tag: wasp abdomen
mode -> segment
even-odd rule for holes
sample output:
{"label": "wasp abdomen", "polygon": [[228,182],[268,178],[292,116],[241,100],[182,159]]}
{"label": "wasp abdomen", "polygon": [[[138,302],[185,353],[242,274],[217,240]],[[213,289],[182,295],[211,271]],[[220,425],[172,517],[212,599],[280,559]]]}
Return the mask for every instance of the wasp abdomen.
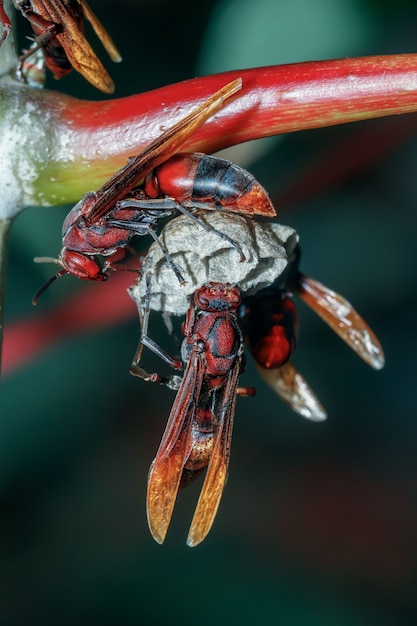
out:
{"label": "wasp abdomen", "polygon": [[207,204],[207,208],[223,208],[228,211],[251,215],[262,215],[268,217],[274,217],[276,212],[266,191],[251,174],[239,166],[227,160],[217,157],[200,153],[196,153],[188,155],[176,155],[157,167],[146,179],[144,189],[147,195],[154,198],[164,196],[175,198],[179,202],[193,201]]}

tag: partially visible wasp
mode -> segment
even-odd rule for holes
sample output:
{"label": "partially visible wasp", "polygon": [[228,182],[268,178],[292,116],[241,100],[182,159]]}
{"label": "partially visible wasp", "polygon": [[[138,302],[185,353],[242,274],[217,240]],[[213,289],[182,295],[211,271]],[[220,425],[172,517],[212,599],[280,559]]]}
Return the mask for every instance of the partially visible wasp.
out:
{"label": "partially visible wasp", "polygon": [[[74,68],[95,87],[105,93],[110,94],[114,92],[114,85],[112,80],[85,37],[83,23],[84,17],[90,22],[94,30],[113,62],[121,62],[121,57],[111,38],[85,0],[13,0],[13,4],[29,22],[35,35],[35,46],[26,51],[19,59],[22,63],[38,49],[42,48],[45,58],[46,65],[56,79],[60,79],[67,74]],[[3,24],[2,34],[0,40],[1,45],[11,29],[11,23],[4,9],[4,0],[0,0],[0,19]]]}
{"label": "partially visible wasp", "polygon": [[254,388],[238,388],[238,381],[243,362],[243,339],[236,313],[241,301],[239,288],[229,284],[212,282],[200,287],[194,294],[183,326],[182,361],[167,356],[146,334],[147,322],[142,329],[142,343],[153,350],[177,369],[185,368],[183,377],[161,378],[158,374],[148,375],[138,366],[138,357],[132,367],[131,372],[149,381],[163,383],[178,389],[162,440],[149,472],[147,498],[147,516],[151,534],[158,543],[162,543],[166,535],[179,488],[186,486],[208,468],[186,542],[190,546],[196,546],[205,538],[213,523],[227,478],[236,395],[254,395]]}
{"label": "partially visible wasp", "polygon": [[297,344],[298,334],[298,315],[293,299],[294,292],[327,323],[366,363],[375,369],[381,369],[384,364],[384,356],[382,348],[374,333],[346,299],[317,281],[301,273],[298,269],[298,260],[288,270],[275,284],[258,292],[253,296],[244,298],[239,311],[239,319],[242,325],[245,342],[248,346],[258,370],[263,378],[274,390],[293,410],[310,419],[320,421],[326,418],[326,412],[312,390],[290,361]]}

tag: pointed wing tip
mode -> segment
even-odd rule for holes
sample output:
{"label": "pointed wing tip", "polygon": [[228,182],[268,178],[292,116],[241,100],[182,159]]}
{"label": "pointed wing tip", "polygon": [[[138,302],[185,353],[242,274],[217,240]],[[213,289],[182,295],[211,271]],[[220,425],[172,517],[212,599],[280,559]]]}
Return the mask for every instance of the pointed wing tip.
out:
{"label": "pointed wing tip", "polygon": [[229,86],[232,93],[234,93],[242,89],[243,81],[241,77],[238,77],[229,83]]}
{"label": "pointed wing tip", "polygon": [[106,94],[111,95],[113,94],[115,90],[115,86],[112,80],[110,78],[110,81],[101,82],[97,84],[92,83],[95,87],[101,91]]}
{"label": "pointed wing tip", "polygon": [[122,62],[123,58],[117,50],[117,55],[116,53],[112,54],[109,55],[111,59],[114,63],[118,63]]}
{"label": "pointed wing tip", "polygon": [[195,547],[201,543],[204,539],[206,535],[200,537],[196,537],[190,532],[187,538],[186,545],[191,548]]}
{"label": "pointed wing tip", "polygon": [[154,540],[159,544],[163,544],[166,536],[167,531],[167,527],[165,527],[161,528],[160,526],[156,527],[148,516],[148,524],[150,532]]}
{"label": "pointed wing tip", "polygon": [[317,423],[326,421],[328,417],[327,412],[323,410],[319,410],[309,411],[309,410],[304,412],[300,411],[300,415],[305,418],[309,420]]}
{"label": "pointed wing tip", "polygon": [[158,499],[152,503],[148,497],[147,506],[147,518],[149,530],[153,538],[157,543],[161,544],[164,542],[169,526],[171,520],[172,510],[174,502],[169,502],[172,506],[167,509],[162,506]]}
{"label": "pointed wing tip", "polygon": [[384,369],[383,368],[386,362],[383,360],[381,361],[373,361],[370,365],[373,369],[378,370]]}
{"label": "pointed wing tip", "polygon": [[380,370],[384,367],[385,363],[385,358],[384,354],[381,349],[380,351],[369,358],[368,362],[371,367],[376,370]]}
{"label": "pointed wing tip", "polygon": [[157,544],[162,545],[164,542],[165,537],[159,536],[155,534],[151,531],[151,534],[156,543],[159,543]]}
{"label": "pointed wing tip", "polygon": [[243,82],[241,77],[238,78],[231,81],[221,88],[212,96],[213,102],[216,106],[217,100],[220,100],[221,105],[225,99],[226,100],[242,89]]}

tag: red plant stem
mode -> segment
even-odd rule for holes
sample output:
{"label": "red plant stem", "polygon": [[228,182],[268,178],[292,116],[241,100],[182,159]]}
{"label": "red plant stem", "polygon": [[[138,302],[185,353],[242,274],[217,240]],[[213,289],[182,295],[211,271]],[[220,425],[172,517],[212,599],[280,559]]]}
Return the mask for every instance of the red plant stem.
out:
{"label": "red plant stem", "polygon": [[[28,90],[26,99],[46,108],[49,113],[49,131],[52,138],[47,164],[36,183],[39,204],[76,201],[87,190],[96,188],[133,154],[137,153],[166,127],[171,125],[219,88],[237,76],[243,79],[243,90],[198,131],[186,145],[187,151],[201,150],[209,153],[237,143],[274,134],[408,112],[417,111],[417,55],[395,55],[377,57],[306,63],[238,71],[199,78],[131,97],[101,102],[86,102],[53,92]],[[99,288],[110,298],[113,291],[109,285],[89,286],[76,298],[52,313],[33,322],[23,321],[7,327],[5,339],[5,367],[10,370],[70,330],[88,329],[86,310],[94,311],[91,325],[95,328],[100,325],[100,314],[110,313],[101,320],[103,324],[117,322],[119,318],[112,306],[107,306],[96,298]],[[134,314],[132,307],[121,304],[120,318]],[[118,292],[121,274],[112,277],[112,285]],[[51,323],[57,314],[58,323]]]}
{"label": "red plant stem", "polygon": [[[164,87],[153,91],[125,98],[100,102],[81,101],[53,92],[38,92],[43,105],[56,112],[62,133],[62,142],[55,143],[50,153],[48,167],[44,175],[40,174],[37,186],[41,198],[52,203],[77,200],[85,191],[96,188],[126,161],[127,157],[137,153],[167,127],[172,125],[208,96],[239,75],[243,80],[243,90],[228,101],[222,111],[205,123],[185,145],[187,151],[200,150],[209,153],[236,144],[261,137],[305,129],[332,125],[417,110],[417,54],[409,54],[314,62],[242,70],[207,76]],[[51,175],[55,182],[51,186]]]}
{"label": "red plant stem", "polygon": [[[78,293],[67,298],[54,309],[46,313],[40,308],[31,316],[18,321],[12,321],[6,325],[5,331],[3,357],[3,372],[8,375],[31,360],[36,358],[49,347],[73,334],[112,326],[137,316],[136,308],[128,297],[121,297],[121,292],[132,283],[132,273],[116,272],[107,283],[89,284]],[[414,118],[393,119],[383,126],[357,127],[354,134],[344,139],[343,145],[330,146],[303,172],[284,189],[274,195],[280,208],[288,208],[297,203],[320,194],[331,186],[342,181],[352,173],[376,163],[415,132],[416,123]],[[339,157],[343,149],[343,160]]]}

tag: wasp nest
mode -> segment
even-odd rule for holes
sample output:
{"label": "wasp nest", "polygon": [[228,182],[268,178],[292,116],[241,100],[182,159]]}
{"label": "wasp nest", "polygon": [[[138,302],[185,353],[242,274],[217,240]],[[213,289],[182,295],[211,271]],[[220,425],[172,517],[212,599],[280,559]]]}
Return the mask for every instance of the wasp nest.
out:
{"label": "wasp nest", "polygon": [[[151,309],[181,315],[187,311],[189,304],[189,298],[197,288],[208,282],[222,282],[236,284],[244,295],[251,295],[274,282],[294,259],[298,236],[293,228],[272,222],[258,222],[240,215],[217,211],[201,211],[197,214],[202,223],[224,234],[226,239],[196,223],[186,216],[180,216],[168,222],[160,233],[160,238],[186,282],[181,284],[161,248],[154,242],[143,261],[142,270],[143,279],[136,281],[129,291],[139,308],[143,309],[146,292],[145,275],[149,275]],[[239,247],[244,255],[243,261]]]}

